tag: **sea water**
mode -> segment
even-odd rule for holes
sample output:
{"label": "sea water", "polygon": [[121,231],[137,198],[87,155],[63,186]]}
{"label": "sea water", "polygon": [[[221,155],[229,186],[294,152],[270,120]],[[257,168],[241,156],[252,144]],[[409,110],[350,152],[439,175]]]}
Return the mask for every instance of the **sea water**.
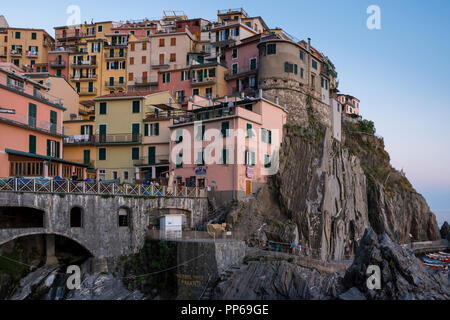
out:
{"label": "sea water", "polygon": [[432,211],[436,216],[438,227],[441,228],[444,222],[447,221],[449,224],[450,222],[450,210],[432,210]]}

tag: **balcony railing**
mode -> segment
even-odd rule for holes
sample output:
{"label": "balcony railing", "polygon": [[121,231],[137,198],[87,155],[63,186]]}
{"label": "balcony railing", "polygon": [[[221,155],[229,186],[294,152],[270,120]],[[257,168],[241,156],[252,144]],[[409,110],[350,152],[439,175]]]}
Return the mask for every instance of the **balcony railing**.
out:
{"label": "balcony railing", "polygon": [[199,79],[194,79],[196,78],[191,79],[191,85],[193,86],[198,85],[211,84],[216,82],[216,77],[206,77]]}
{"label": "balcony railing", "polygon": [[169,164],[169,154],[165,154],[163,155],[156,155],[156,156],[152,158],[146,157],[141,157],[141,158],[137,160],[133,160],[133,164],[136,166],[153,165],[165,164]]}
{"label": "balcony railing", "polygon": [[82,34],[83,33],[79,30],[69,30],[71,31],[67,31],[60,34],[55,34],[55,39],[60,41],[63,40],[67,40],[73,38],[80,38]]}
{"label": "balcony railing", "polygon": [[95,88],[91,90],[87,89],[82,89],[77,93],[81,96],[88,96],[97,95],[97,91]]}
{"label": "balcony railing", "polygon": [[60,135],[64,135],[64,127],[58,127],[56,124],[46,121],[39,120],[34,117],[29,116],[24,114],[10,114],[2,113],[0,116],[0,120],[9,122],[14,124],[20,126],[41,131],[48,133]]}
{"label": "balcony railing", "polygon": [[84,68],[95,67],[97,66],[97,62],[96,61],[86,60],[81,61],[81,60],[76,63],[71,63],[71,67],[74,68]]}
{"label": "balcony railing", "polygon": [[22,56],[22,49],[13,49],[11,50],[10,51],[10,56],[14,57],[18,57]]}
{"label": "balcony railing", "polygon": [[33,96],[37,98],[45,100],[53,104],[63,106],[63,100],[59,98],[53,96],[47,93],[42,92],[38,90],[34,90],[33,92]]}
{"label": "balcony railing", "polygon": [[82,75],[84,76],[76,75],[71,75],[70,80],[75,81],[86,81],[93,80],[97,79],[97,75],[93,74],[90,74],[86,75]]}
{"label": "balcony railing", "polygon": [[31,57],[36,58],[40,55],[39,54],[37,51],[27,51],[26,54],[27,57]]}
{"label": "balcony railing", "polygon": [[106,60],[119,60],[126,59],[126,58],[125,54],[122,55],[118,54],[120,55],[115,55],[111,56],[110,52],[105,52],[104,56]]}
{"label": "balcony railing", "polygon": [[96,139],[95,140],[95,135],[70,135],[72,136],[65,137],[63,142],[65,143],[63,144],[90,144],[95,143]]}
{"label": "balcony railing", "polygon": [[53,193],[76,194],[110,195],[115,196],[127,195],[149,197],[178,197],[207,198],[207,192],[205,188],[195,187],[171,186],[162,186],[139,184],[120,184],[119,182],[85,181],[74,181],[66,179],[32,178],[4,178],[0,179],[0,191],[11,192]]}
{"label": "balcony railing", "polygon": [[117,81],[112,82],[108,81],[105,81],[105,87],[112,88],[124,88],[126,86],[124,82],[120,83],[122,82],[115,82]]}
{"label": "balcony railing", "polygon": [[50,66],[53,68],[64,68],[66,66],[66,62],[62,60],[54,60],[50,61]]}
{"label": "balcony railing", "polygon": [[95,139],[96,143],[101,144],[116,144],[125,143],[141,143],[142,141],[142,135],[140,134],[125,133],[123,134],[96,134]]}

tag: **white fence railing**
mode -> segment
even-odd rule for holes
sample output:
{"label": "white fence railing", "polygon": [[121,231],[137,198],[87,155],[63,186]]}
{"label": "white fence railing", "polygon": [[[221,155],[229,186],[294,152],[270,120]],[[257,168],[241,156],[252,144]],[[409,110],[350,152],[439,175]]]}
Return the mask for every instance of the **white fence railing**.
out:
{"label": "white fence railing", "polygon": [[50,193],[79,194],[112,195],[148,196],[161,197],[185,197],[194,198],[207,197],[206,188],[178,186],[174,187],[151,185],[137,184],[121,184],[114,182],[106,182],[74,181],[66,179],[30,178],[2,178],[0,181],[0,191],[19,192]]}

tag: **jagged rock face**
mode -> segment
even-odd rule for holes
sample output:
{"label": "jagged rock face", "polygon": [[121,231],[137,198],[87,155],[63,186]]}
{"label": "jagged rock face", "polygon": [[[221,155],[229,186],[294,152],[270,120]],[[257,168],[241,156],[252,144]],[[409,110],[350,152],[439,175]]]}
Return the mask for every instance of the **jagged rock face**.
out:
{"label": "jagged rock face", "polygon": [[285,133],[280,163],[280,169],[276,179],[279,188],[280,202],[283,208],[292,219],[299,227],[299,240],[303,245],[307,244],[318,253],[321,259],[342,259],[345,252],[345,246],[355,247],[359,239],[363,234],[365,229],[369,224],[366,191],[366,179],[358,158],[352,155],[332,140],[330,131],[326,130],[324,137],[319,141],[309,141],[300,135],[297,128],[288,126]]}
{"label": "jagged rock face", "polygon": [[441,228],[440,233],[442,239],[446,239],[446,240],[450,241],[450,226],[447,221],[445,221]]}
{"label": "jagged rock face", "polygon": [[[410,251],[391,241],[388,235],[384,234],[378,236],[370,227],[365,232],[356,253],[355,259],[352,265],[346,272],[343,283],[347,288],[356,288],[368,299],[397,299],[401,300],[406,299],[450,299],[450,285],[448,276],[444,276],[441,272],[426,269],[422,262]],[[381,289],[368,289],[366,272],[369,265],[376,265],[380,267],[381,275]]]}
{"label": "jagged rock face", "polygon": [[332,274],[322,275],[317,271],[304,268],[297,266],[286,261],[275,261],[269,262],[251,261],[248,265],[235,272],[228,280],[219,284],[214,292],[213,299],[235,300],[272,300],[295,299],[332,299],[337,297],[342,287],[340,283],[341,277],[337,274]]}
{"label": "jagged rock face", "polygon": [[435,215],[430,210],[424,198],[419,194],[413,191],[397,190],[386,192],[381,183],[372,183],[368,189],[369,213],[370,226],[379,234],[386,233],[392,239],[400,243],[405,243],[413,241],[436,240],[440,238]]}

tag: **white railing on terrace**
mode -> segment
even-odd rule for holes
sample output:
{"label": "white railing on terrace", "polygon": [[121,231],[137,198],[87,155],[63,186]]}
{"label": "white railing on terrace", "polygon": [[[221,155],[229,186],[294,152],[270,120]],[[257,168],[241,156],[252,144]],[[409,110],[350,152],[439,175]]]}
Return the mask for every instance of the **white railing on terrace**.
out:
{"label": "white railing on terrace", "polygon": [[138,184],[120,184],[115,182],[75,181],[64,179],[60,180],[40,177],[32,178],[19,178],[0,178],[0,191],[13,192],[53,193],[74,194],[87,194],[119,196],[124,195],[134,196],[165,197],[183,197],[192,198],[207,197],[206,188],[178,186],[174,187],[150,185]]}

